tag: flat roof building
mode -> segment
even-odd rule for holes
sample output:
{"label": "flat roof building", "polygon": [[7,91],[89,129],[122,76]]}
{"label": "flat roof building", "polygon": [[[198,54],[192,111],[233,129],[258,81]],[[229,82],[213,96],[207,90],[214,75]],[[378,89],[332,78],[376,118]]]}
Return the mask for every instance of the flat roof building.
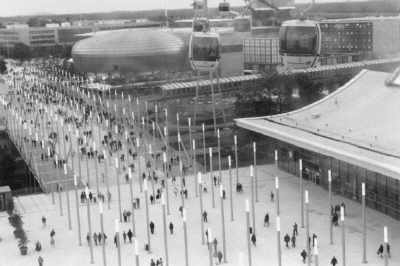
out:
{"label": "flat roof building", "polygon": [[299,158],[303,161],[302,173],[305,178],[324,187],[328,187],[328,169],[332,174],[332,186],[334,191],[356,200],[361,200],[361,183],[365,181],[367,190],[367,205],[400,220],[400,133],[400,124],[397,120],[397,115],[400,111],[400,87],[390,86],[385,82],[391,74],[387,73],[364,70],[345,85],[323,99],[298,110],[282,114],[263,117],[236,119],[237,126],[250,130],[271,138],[270,147],[278,150],[279,158],[279,167],[291,173],[299,175]]}

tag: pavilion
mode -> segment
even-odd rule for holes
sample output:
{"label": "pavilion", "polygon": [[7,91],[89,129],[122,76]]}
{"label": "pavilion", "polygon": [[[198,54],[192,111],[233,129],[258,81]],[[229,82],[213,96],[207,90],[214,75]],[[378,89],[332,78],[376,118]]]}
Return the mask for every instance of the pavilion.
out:
{"label": "pavilion", "polygon": [[291,112],[271,116],[261,117],[236,119],[236,124],[240,127],[266,136],[274,140],[274,144],[279,154],[278,166],[288,172],[299,175],[299,158],[303,161],[303,177],[312,181],[324,187],[328,187],[328,169],[332,174],[332,187],[335,192],[357,200],[361,200],[361,181],[366,183],[367,205],[400,220],[400,133],[400,122],[396,118],[396,114],[400,114],[400,87],[395,84],[398,78],[391,78],[392,83],[388,81],[392,74],[388,73],[363,70],[346,84],[326,97],[312,104]]}

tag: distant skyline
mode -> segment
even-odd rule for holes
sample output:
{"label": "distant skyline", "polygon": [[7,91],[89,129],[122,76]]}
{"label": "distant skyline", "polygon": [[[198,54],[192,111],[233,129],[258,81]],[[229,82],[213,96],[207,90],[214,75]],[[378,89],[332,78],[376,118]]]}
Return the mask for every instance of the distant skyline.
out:
{"label": "distant skyline", "polygon": [[[51,14],[87,13],[119,11],[126,11],[147,10],[164,8],[166,2],[169,9],[189,8],[193,0],[109,0],[28,0],[8,0],[6,4],[2,5],[0,12],[0,17],[24,15]],[[237,6],[244,5],[244,0],[227,0],[233,6]],[[216,7],[221,0],[209,0],[209,7]],[[347,0],[316,0],[316,2],[341,2]],[[295,0],[296,3],[310,2],[312,0]]]}

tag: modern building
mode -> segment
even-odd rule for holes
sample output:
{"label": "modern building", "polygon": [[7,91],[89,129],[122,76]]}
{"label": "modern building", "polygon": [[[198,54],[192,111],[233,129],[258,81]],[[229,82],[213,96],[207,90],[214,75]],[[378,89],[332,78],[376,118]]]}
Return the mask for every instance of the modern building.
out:
{"label": "modern building", "polygon": [[356,200],[361,200],[361,183],[366,182],[366,193],[367,205],[395,218],[400,220],[400,137],[399,133],[400,125],[396,116],[400,111],[400,85],[398,77],[392,78],[393,82],[386,82],[391,74],[387,73],[364,70],[346,84],[328,96],[312,104],[298,110],[273,116],[250,118],[236,119],[236,124],[240,127],[261,134],[267,139],[269,152],[273,154],[274,149],[278,149],[279,159],[279,167],[288,172],[299,176],[299,158],[303,163],[302,177],[328,189],[328,170],[331,170],[333,191],[337,193]]}
{"label": "modern building", "polygon": [[[191,70],[190,66],[188,53],[191,28],[170,29],[150,28],[143,29],[129,29],[105,32],[100,32],[87,39],[77,42],[74,46],[72,52],[73,61],[77,71],[97,73],[107,73],[115,71],[123,73],[132,73],[137,74],[161,72],[183,72]],[[230,75],[241,74],[243,69],[242,55],[243,41],[251,36],[251,32],[236,32],[231,28],[220,28],[221,52],[221,57],[220,61],[221,69],[221,76]]]}
{"label": "modern building", "polygon": [[0,29],[0,47],[7,46],[12,46],[18,43],[22,43],[28,46],[36,47],[37,46],[52,46],[56,44],[70,44],[74,42],[78,39],[86,38],[78,35],[85,33],[92,32],[94,28],[90,27],[13,27],[15,28]]}

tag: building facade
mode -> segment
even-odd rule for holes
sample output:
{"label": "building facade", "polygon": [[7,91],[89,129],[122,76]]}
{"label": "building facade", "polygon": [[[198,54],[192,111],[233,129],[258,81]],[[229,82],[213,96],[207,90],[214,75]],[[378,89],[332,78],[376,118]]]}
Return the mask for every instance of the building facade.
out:
{"label": "building facade", "polygon": [[[395,116],[400,110],[400,106],[396,103],[400,98],[399,86],[391,84],[387,80],[396,80],[400,77],[392,78],[390,73],[364,70],[346,84],[326,97],[312,104],[291,112],[264,117],[236,119],[236,123],[240,127],[257,133],[266,136],[268,153],[273,155],[273,150],[278,150],[278,167],[298,177],[302,174],[303,178],[328,189],[328,171],[331,171],[333,192],[360,202],[362,183],[366,183],[366,201],[368,206],[394,218],[400,220],[400,149],[400,136],[396,133],[400,128],[400,124],[396,120]],[[303,162],[300,170],[300,158]]]}

